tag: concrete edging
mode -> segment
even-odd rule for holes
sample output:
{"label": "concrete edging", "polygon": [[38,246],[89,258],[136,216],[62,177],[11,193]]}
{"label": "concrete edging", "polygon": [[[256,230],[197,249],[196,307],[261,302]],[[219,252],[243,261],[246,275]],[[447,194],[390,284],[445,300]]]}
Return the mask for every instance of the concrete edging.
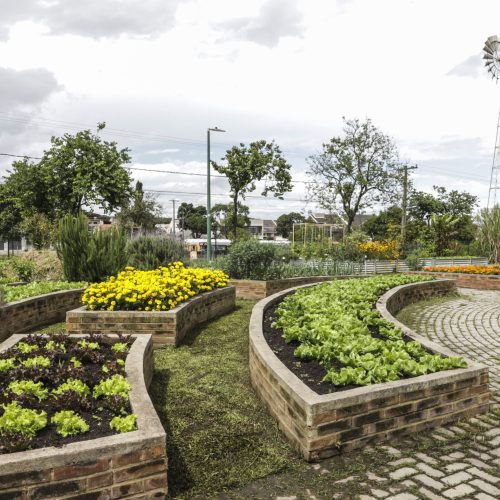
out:
{"label": "concrete edging", "polygon": [[[306,460],[315,460],[335,455],[342,450],[349,451],[372,443],[431,428],[462,417],[488,411],[488,369],[467,359],[468,368],[445,371],[413,378],[362,387],[321,396],[307,386],[278,359],[265,340],[262,330],[262,323],[265,310],[301,286],[272,295],[257,303],[253,308],[250,325],[250,373],[252,385],[277,421],[282,430]],[[410,303],[412,294],[407,292],[413,290],[417,297],[445,294],[454,289],[454,282],[447,280],[405,285],[392,289],[379,299],[377,307],[383,316],[400,326],[389,311],[394,303],[394,297],[405,297]],[[432,351],[446,355],[454,354],[448,350],[419,336],[404,326],[405,331]]]}
{"label": "concrete edging", "polygon": [[90,311],[84,306],[66,313],[66,329],[69,334],[93,332],[103,334],[116,333],[122,333],[151,334],[155,348],[165,345],[179,345],[187,333],[199,324],[227,313],[234,309],[236,293],[235,287],[227,286],[195,296],[172,309],[167,311]]}
{"label": "concrete edging", "polygon": [[6,339],[13,334],[23,333],[37,328],[64,320],[67,311],[76,307],[81,303],[81,297],[84,289],[72,289],[70,290],[62,290],[9,303],[0,306],[0,342]]}
{"label": "concrete edging", "polygon": [[[166,434],[147,392],[153,373],[153,349],[151,335],[132,335],[136,338],[127,357],[125,366],[127,378],[131,385],[130,400],[132,410],[137,416],[137,431],[90,440],[70,443],[61,447],[49,447],[8,454],[0,455],[0,492],[3,496],[11,494],[13,498],[35,497],[44,498],[75,493],[92,493],[106,497],[135,498],[137,492],[156,493],[155,498],[163,498],[167,492]],[[17,333],[0,346],[0,352],[4,351],[26,336]]]}

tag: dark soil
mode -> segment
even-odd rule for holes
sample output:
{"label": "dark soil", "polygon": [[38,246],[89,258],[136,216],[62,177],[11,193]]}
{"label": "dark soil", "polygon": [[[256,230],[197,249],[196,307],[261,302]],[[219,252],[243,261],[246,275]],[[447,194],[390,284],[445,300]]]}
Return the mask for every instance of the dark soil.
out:
{"label": "dark soil", "polygon": [[[38,356],[45,356],[51,358],[51,365],[46,368],[39,367],[27,368],[20,366],[6,372],[0,373],[0,417],[4,411],[1,405],[16,401],[22,407],[46,412],[48,425],[33,438],[21,449],[33,449],[51,446],[61,446],[69,443],[89,440],[116,434],[109,426],[111,419],[120,414],[118,408],[123,407],[127,414],[132,413],[128,399],[118,399],[118,407],[113,398],[101,397],[96,400],[92,396],[92,388],[102,380],[110,377],[116,373],[125,375],[124,367],[115,363],[117,359],[126,359],[127,352],[118,353],[110,348],[117,342],[127,342],[130,347],[135,339],[128,337],[118,339],[102,336],[88,337],[84,340],[100,343],[100,350],[93,351],[87,348],[81,348],[77,344],[82,338],[72,338],[66,335],[58,335],[48,336],[34,335],[22,340],[28,343],[38,344],[39,348],[27,354],[20,353],[15,346],[0,354],[0,358],[16,357],[19,361]],[[51,423],[51,417],[60,410],[74,410],[89,426],[89,431],[74,436],[64,437],[56,433],[56,425]],[[13,380],[32,380],[36,382],[43,382],[45,388],[50,389],[48,398],[40,401],[34,396],[24,394],[16,395],[7,388]],[[88,385],[91,392],[90,396],[83,396],[73,391],[67,392],[56,398],[50,392],[69,378],[79,379]],[[0,436],[0,454],[18,450],[11,450],[9,446],[20,437]],[[49,350],[44,347],[46,342],[52,340],[65,344],[66,352]],[[80,361],[83,366],[75,368],[70,360],[73,357]],[[103,365],[109,366],[107,373],[102,370]]]}
{"label": "dark soil", "polygon": [[[300,342],[295,341],[288,343],[283,339],[283,330],[280,328],[274,328],[270,325],[277,319],[275,312],[281,303],[278,302],[266,310],[264,314],[263,325],[263,334],[268,344],[280,361],[311,389],[320,395],[348,390],[362,386],[356,385],[336,386],[329,382],[323,382],[322,379],[326,375],[327,371],[317,360],[302,360],[293,355]],[[385,339],[379,334],[377,326],[370,326],[369,329],[372,337],[379,339]],[[340,369],[345,365],[336,360],[330,367]],[[404,342],[409,342],[415,340],[404,334],[403,339]],[[411,377],[401,377],[402,380]]]}

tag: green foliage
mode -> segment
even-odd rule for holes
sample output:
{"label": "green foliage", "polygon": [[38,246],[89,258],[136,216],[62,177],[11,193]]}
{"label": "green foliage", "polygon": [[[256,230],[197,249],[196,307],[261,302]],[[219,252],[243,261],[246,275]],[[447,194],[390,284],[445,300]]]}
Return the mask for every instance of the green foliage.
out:
{"label": "green foliage", "polygon": [[9,384],[8,389],[17,395],[24,394],[37,397],[41,401],[48,397],[48,389],[43,386],[45,385],[41,382],[36,382],[36,383],[32,380],[14,380]]}
{"label": "green foliage", "polygon": [[35,356],[27,359],[21,362],[22,365],[27,368],[36,367],[42,367],[46,368],[50,366],[51,365],[51,361],[48,357],[42,356]]}
{"label": "green foliage", "polygon": [[495,264],[500,263],[500,206],[497,205],[491,209],[483,209],[478,218],[479,228],[479,241],[481,250],[488,256],[490,262]]}
{"label": "green foliage", "polygon": [[38,431],[47,426],[47,413],[44,411],[38,412],[35,410],[22,408],[18,403],[14,401],[6,405],[2,405],[4,412],[0,419],[0,434],[9,433],[20,433],[27,436],[34,437]]}
{"label": "green foliage", "polygon": [[56,241],[57,227],[56,223],[47,216],[45,213],[34,212],[22,220],[19,227],[21,232],[33,246],[37,250],[48,249]]}
{"label": "green foliage", "polygon": [[24,281],[28,282],[32,280],[31,279],[35,270],[35,264],[29,260],[21,258],[14,258],[12,264],[14,270],[19,278],[20,281]]}
{"label": "green foliage", "polygon": [[124,206],[117,216],[119,224],[128,232],[132,232],[135,227],[143,230],[150,231],[154,229],[161,211],[161,206],[156,201],[153,195],[143,192],[143,184],[139,181],[137,181],[135,189],[132,194],[131,199],[126,201]]}
{"label": "green foliage", "polygon": [[276,230],[277,234],[285,238],[289,238],[292,232],[293,224],[305,222],[305,218],[302,214],[295,212],[291,212],[287,214],[283,214],[279,216],[276,222]]}
{"label": "green foliage", "polygon": [[94,388],[93,393],[93,397],[97,399],[98,397],[103,396],[110,396],[119,395],[124,397],[128,397],[128,393],[130,389],[130,385],[122,375],[116,374],[110,378],[103,380],[98,384]]}
{"label": "green foliage", "polygon": [[99,343],[95,342],[89,342],[85,339],[80,341],[76,344],[80,347],[85,349],[98,350],[100,349]]}
{"label": "green foliage", "polygon": [[402,172],[398,159],[397,149],[390,137],[378,130],[369,119],[364,122],[344,119],[344,137],[334,137],[327,143],[323,145],[323,151],[319,154],[309,157],[309,174],[312,178],[309,188],[310,194],[319,205],[330,212],[342,214],[345,219],[347,233],[351,231],[356,215],[366,208],[395,199],[402,179]]}
{"label": "green foliage", "polygon": [[52,417],[51,422],[56,424],[56,432],[62,436],[65,437],[71,436],[87,432],[90,428],[83,418],[82,418],[72,410],[63,410],[58,412]]}
{"label": "green foliage", "polygon": [[206,234],[207,224],[207,214],[206,207],[202,205],[195,207],[190,203],[181,203],[178,209],[177,216],[179,223],[181,227],[192,232],[194,238],[199,238],[202,234]]}
{"label": "green foliage", "polygon": [[0,373],[8,371],[15,367],[15,358],[8,358],[4,359],[0,359]]}
{"label": "green foliage", "polygon": [[129,242],[127,246],[128,265],[141,270],[149,270],[156,269],[161,266],[167,266],[174,262],[186,260],[186,251],[181,241],[157,236],[142,236]]}
{"label": "green foliage", "polygon": [[90,390],[87,384],[86,384],[80,380],[76,379],[70,379],[65,380],[67,381],[61,384],[57,388],[52,391],[52,394],[57,395],[61,395],[67,391],[74,391],[84,396],[90,395]]}
{"label": "green foliage", "polygon": [[136,421],[137,423],[137,418],[135,414],[131,414],[126,416],[115,416],[110,422],[110,428],[120,433],[124,433],[136,430],[137,426]]}
{"label": "green foliage", "polygon": [[71,281],[85,280],[91,282],[95,282],[103,280],[109,276],[117,274],[126,264],[126,239],[122,230],[118,228],[113,228],[109,230],[90,232],[88,226],[88,221],[84,214],[80,212],[77,216],[67,215],[59,221],[57,252],[63,264],[64,273],[67,279]]}
{"label": "green foliage", "polygon": [[127,343],[123,342],[118,342],[114,344],[111,349],[117,352],[123,353],[128,351],[129,347],[129,346]]}
{"label": "green foliage", "polygon": [[[211,213],[212,215],[212,229],[214,233],[214,236],[228,238],[233,233],[234,235],[234,223],[235,215],[233,203],[226,204],[218,203],[212,207]],[[239,202],[237,204],[236,222],[237,224],[237,239],[245,239],[241,236],[250,234],[244,228],[250,225],[250,220],[249,215],[250,211],[249,207]]]}
{"label": "green foliage", "polygon": [[[404,342],[402,331],[383,318],[373,306],[384,292],[399,285],[432,279],[419,276],[391,275],[373,278],[337,281],[300,290],[284,299],[276,311],[278,318],[274,325],[282,328],[286,342],[298,341],[299,345],[294,352],[299,359],[315,359],[327,370],[324,380],[338,386],[354,384],[365,385],[395,380],[408,376],[417,376],[442,370],[466,367],[465,362],[460,358],[445,358],[437,354],[429,354],[418,342]],[[381,338],[372,336],[372,330],[376,330]]]}
{"label": "green foliage", "polygon": [[264,140],[252,142],[247,148],[243,143],[228,150],[222,159],[226,164],[219,164],[212,162],[214,169],[227,177],[230,186],[233,205],[233,217],[232,226],[234,239],[236,238],[238,224],[237,217],[239,196],[244,197],[247,193],[255,191],[257,181],[265,181],[265,186],[261,194],[266,197],[268,193],[273,193],[275,197],[282,199],[284,194],[292,190],[291,176],[290,171],[291,165],[287,163],[280,150],[273,140],[270,144]]}
{"label": "green foliage", "polygon": [[232,244],[226,263],[227,267],[227,271],[230,277],[236,279],[265,279],[264,277],[268,275],[267,273],[275,258],[275,248],[271,245],[262,244],[255,240],[250,240],[237,242]]}
{"label": "green foliage", "polygon": [[0,288],[3,292],[6,302],[12,302],[57,291],[82,288],[86,286],[86,282],[75,282],[55,281],[53,282],[34,282],[27,285],[23,285],[14,287],[6,286],[0,286]]}
{"label": "green foliage", "polygon": [[39,346],[35,344],[30,344],[20,341],[14,346],[23,354],[28,354],[35,350],[36,350],[40,347]]}
{"label": "green foliage", "polygon": [[66,349],[63,343],[59,343],[54,341],[55,340],[50,340],[44,345],[45,349],[52,351],[57,351],[66,352]]}
{"label": "green foliage", "polygon": [[382,211],[378,215],[374,215],[368,218],[362,225],[362,230],[372,238],[372,239],[381,241],[395,238],[399,235],[401,231],[402,210],[398,205],[394,205]]}

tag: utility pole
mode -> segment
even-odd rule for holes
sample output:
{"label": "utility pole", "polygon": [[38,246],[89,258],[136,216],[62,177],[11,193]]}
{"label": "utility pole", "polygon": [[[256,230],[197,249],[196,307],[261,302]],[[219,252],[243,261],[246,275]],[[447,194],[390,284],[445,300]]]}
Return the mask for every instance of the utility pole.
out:
{"label": "utility pole", "polygon": [[408,177],[408,170],[413,170],[417,168],[417,165],[409,167],[407,163],[403,167],[404,172],[403,177],[403,186],[402,209],[401,232],[402,241],[404,243],[406,231],[407,219],[407,203],[409,186]]}
{"label": "utility pole", "polygon": [[175,205],[178,200],[174,199],[171,199],[173,200],[169,200],[173,203],[173,215],[172,219],[173,227],[173,232],[174,240],[176,237],[176,212]]}
{"label": "utility pole", "polygon": [[225,130],[220,129],[217,127],[212,128],[208,128],[207,131],[207,260],[210,261],[212,257],[211,232],[211,202],[210,179],[210,131],[219,132],[225,132]]}

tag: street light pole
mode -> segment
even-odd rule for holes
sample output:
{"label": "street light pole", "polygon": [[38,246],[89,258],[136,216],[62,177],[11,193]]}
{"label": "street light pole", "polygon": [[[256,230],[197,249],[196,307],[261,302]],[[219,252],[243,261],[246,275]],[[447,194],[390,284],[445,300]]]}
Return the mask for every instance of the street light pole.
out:
{"label": "street light pole", "polygon": [[220,129],[217,127],[212,128],[208,128],[207,131],[207,260],[210,261],[212,257],[211,234],[211,206],[210,175],[210,131],[219,132],[225,132],[225,130]]}

